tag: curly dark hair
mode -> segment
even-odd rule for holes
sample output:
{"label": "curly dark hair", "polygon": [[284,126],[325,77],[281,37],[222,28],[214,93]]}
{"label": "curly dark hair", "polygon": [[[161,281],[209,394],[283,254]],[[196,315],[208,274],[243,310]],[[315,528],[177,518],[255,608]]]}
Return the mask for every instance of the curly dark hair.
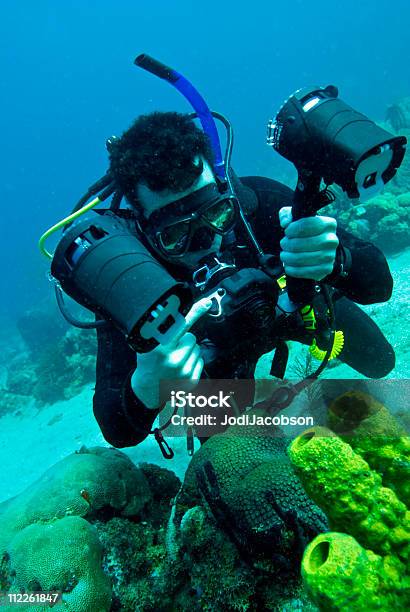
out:
{"label": "curly dark hair", "polygon": [[175,191],[182,191],[188,188],[202,173],[203,165],[194,163],[195,156],[202,155],[212,166],[213,162],[213,154],[208,137],[192,120],[189,115],[175,112],[156,112],[140,116],[122,136],[112,142],[109,153],[110,161],[110,171],[119,189],[132,200],[136,184],[141,181],[154,191],[169,189]]}

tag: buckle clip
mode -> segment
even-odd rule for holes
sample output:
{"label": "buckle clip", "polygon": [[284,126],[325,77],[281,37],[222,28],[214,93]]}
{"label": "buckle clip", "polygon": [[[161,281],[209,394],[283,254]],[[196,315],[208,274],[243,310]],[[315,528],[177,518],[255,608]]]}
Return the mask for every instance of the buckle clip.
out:
{"label": "buckle clip", "polygon": [[210,266],[206,264],[202,266],[194,272],[192,277],[195,287],[203,289],[212,277],[218,272],[224,269],[236,269],[236,266],[233,264],[227,264],[219,261],[219,260],[216,256],[214,258],[215,264],[214,266]]}
{"label": "buckle clip", "polygon": [[163,436],[161,431],[157,428],[154,431],[154,435],[155,439],[157,442],[161,451],[161,452],[165,459],[172,459],[174,456],[174,452],[170,446],[168,444]]}

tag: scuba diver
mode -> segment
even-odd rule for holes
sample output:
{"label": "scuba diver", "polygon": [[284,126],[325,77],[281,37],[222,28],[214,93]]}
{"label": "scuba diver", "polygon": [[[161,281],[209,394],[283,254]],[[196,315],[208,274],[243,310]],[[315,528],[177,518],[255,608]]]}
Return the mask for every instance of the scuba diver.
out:
{"label": "scuba diver", "polygon": [[[196,273],[214,258],[241,268],[255,268],[254,256],[236,221],[235,203],[218,193],[212,167],[212,153],[205,134],[187,116],[169,112],[140,117],[128,131],[112,143],[110,154],[110,170],[139,219],[139,237],[174,278],[190,282]],[[385,376],[395,365],[394,351],[377,326],[355,303],[367,304],[389,300],[392,290],[392,279],[385,257],[375,246],[337,228],[336,219],[318,215],[291,222],[292,189],[265,177],[234,178],[235,192],[259,242],[266,251],[275,256],[279,274],[325,282],[336,289],[338,297],[335,303],[336,327],[344,332],[344,346],[339,358],[366,377],[377,378]],[[221,379],[252,378],[259,356],[274,348],[280,338],[261,336],[260,328],[242,324],[207,334],[205,313],[208,308],[203,304],[194,314],[190,325],[204,323],[199,335],[187,330],[164,350],[162,345],[151,351],[136,357],[123,335],[112,326],[97,329],[98,340],[97,377],[94,401],[94,413],[107,440],[115,446],[135,445],[146,437],[158,412],[160,379],[199,378],[204,368],[208,377]],[[305,334],[292,328],[281,331],[289,339],[310,342]],[[151,282],[148,277],[139,282]]]}
{"label": "scuba diver", "polygon": [[[395,366],[395,352],[376,324],[358,305],[388,301],[394,286],[387,262],[380,249],[337,226],[336,219],[315,213],[333,199],[326,185],[336,182],[352,197],[359,197],[390,180],[403,159],[405,139],[392,136],[340,101],[335,87],[300,90],[286,102],[271,125],[267,142],[296,165],[300,177],[295,191],[274,180],[258,176],[237,176],[229,164],[233,138],[228,139],[226,159],[222,159],[213,118],[221,119],[230,135],[230,124],[223,116],[195,103],[192,87],[180,74],[146,56],[139,56],[135,63],[175,85],[192,103],[196,113],[156,112],[138,118],[121,137],[107,140],[110,164],[106,176],[86,193],[72,215],[58,225],[68,226],[54,256],[51,271],[66,293],[96,313],[98,346],[94,413],[106,441],[116,447],[134,446],[153,432],[165,457],[168,447],[153,423],[162,407],[159,390],[161,379],[188,380],[193,388],[202,377],[222,379],[252,379],[259,357],[276,348],[271,374],[284,378],[287,356],[286,339],[307,344],[325,363],[334,356],[367,378],[385,377]],[[333,102],[362,118],[360,130],[350,116],[337,128],[338,142],[319,121],[320,140],[312,128],[315,112],[341,117]],[[88,208],[114,194],[111,208],[93,211],[77,222],[76,215],[88,210],[85,201],[99,192]],[[310,123],[308,138],[299,137],[308,118]],[[322,149],[331,140],[334,157]],[[359,139],[352,138],[351,127],[359,131]],[[353,152],[352,141],[364,150]],[[128,206],[119,208],[122,197]],[[199,117],[202,129],[193,122]]]}

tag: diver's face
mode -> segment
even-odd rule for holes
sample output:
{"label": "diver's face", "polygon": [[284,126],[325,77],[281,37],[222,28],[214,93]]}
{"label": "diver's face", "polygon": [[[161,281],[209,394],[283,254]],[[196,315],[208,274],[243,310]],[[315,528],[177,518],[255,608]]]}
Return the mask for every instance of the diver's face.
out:
{"label": "diver's face", "polygon": [[[177,192],[169,190],[164,190],[160,192],[155,192],[151,190],[144,184],[138,184],[136,192],[139,201],[143,209],[145,218],[149,220],[150,216],[155,212],[160,212],[161,209],[209,185],[216,184],[212,169],[204,158],[202,158],[203,166],[203,172],[193,184],[187,190]],[[209,228],[205,228],[202,233],[199,231],[195,234],[194,239],[187,251],[176,261],[193,269],[196,268],[201,259],[210,254],[218,254],[222,241],[222,236],[209,230]],[[150,236],[147,237],[154,249],[158,250],[157,246]],[[172,255],[168,259],[173,260]],[[163,251],[160,255],[164,256]]]}

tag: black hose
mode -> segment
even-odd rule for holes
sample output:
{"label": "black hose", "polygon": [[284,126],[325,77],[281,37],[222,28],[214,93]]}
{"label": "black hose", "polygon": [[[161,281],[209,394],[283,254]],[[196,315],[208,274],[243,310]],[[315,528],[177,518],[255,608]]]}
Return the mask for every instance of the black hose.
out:
{"label": "black hose", "polygon": [[78,328],[85,329],[92,329],[106,325],[108,321],[102,320],[92,321],[86,322],[80,321],[72,316],[68,311],[65,304],[63,296],[63,292],[61,288],[58,284],[55,284],[55,291],[57,303],[60,311],[67,322],[72,325]]}
{"label": "black hose", "polygon": [[115,191],[111,202],[110,209],[112,211],[115,213],[119,210],[123,196],[124,194],[120,191]]}
{"label": "black hose", "polygon": [[160,62],[152,57],[146,54],[140,54],[134,61],[135,65],[142,68],[158,77],[163,79],[171,83],[175,82],[179,76],[173,69]]}
{"label": "black hose", "polygon": [[71,213],[72,214],[84,206],[88,199],[94,195],[100,192],[113,182],[112,175],[109,170],[106,174],[89,187],[87,191],[80,199],[76,204]]}

